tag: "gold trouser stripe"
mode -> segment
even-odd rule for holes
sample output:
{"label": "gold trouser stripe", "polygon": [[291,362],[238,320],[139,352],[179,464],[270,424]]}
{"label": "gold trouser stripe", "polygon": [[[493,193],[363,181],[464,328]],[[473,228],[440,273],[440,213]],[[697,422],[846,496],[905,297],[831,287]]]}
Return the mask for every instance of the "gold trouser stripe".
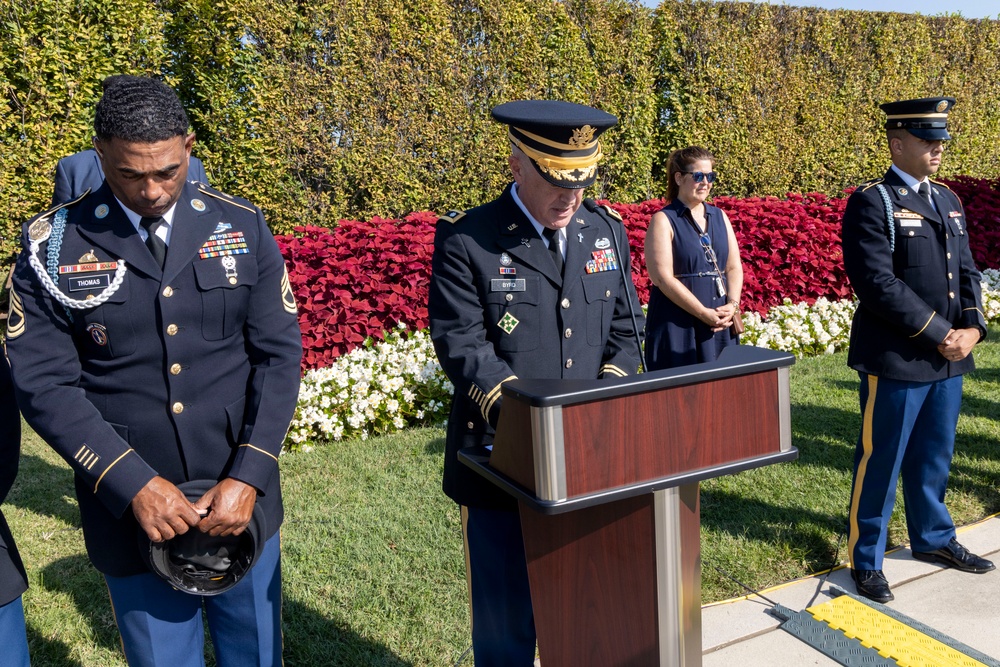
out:
{"label": "gold trouser stripe", "polygon": [[460,508],[465,564],[467,591],[469,607],[470,625],[470,630],[472,623],[472,587],[468,535],[468,507],[461,504]]}
{"label": "gold trouser stripe", "polygon": [[95,495],[97,492],[98,486],[110,469],[114,467],[118,462],[128,454],[134,451],[134,450],[130,448],[123,453],[108,466],[102,473],[98,479],[95,484],[94,491]]}
{"label": "gold trouser stripe", "polygon": [[858,466],[855,478],[849,516],[849,534],[848,555],[853,569],[854,566],[854,549],[859,537],[859,532],[857,516],[860,498],[868,463],[873,452],[872,427],[874,408],[876,398],[878,378],[872,375],[868,375],[868,396],[864,408],[861,437],[863,449],[863,454]]}
{"label": "gold trouser stripe", "polygon": [[277,462],[278,458],[274,455],[267,451],[252,445],[252,444],[247,443],[239,445],[242,447],[247,447],[254,450],[264,454],[272,458]]}
{"label": "gold trouser stripe", "polygon": [[932,311],[932,313],[930,317],[923,327],[916,333],[909,337],[912,338],[919,336],[929,325],[933,319],[936,314],[937,313]]}

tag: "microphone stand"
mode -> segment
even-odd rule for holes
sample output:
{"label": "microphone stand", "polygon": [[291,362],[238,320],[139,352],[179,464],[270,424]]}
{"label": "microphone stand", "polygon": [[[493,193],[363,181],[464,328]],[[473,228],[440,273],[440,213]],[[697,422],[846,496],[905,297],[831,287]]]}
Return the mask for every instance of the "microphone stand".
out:
{"label": "microphone stand", "polygon": [[[616,232],[615,226],[611,221],[610,215],[591,198],[584,198],[583,203],[584,207],[589,211],[596,214],[604,220],[611,230],[616,253],[618,258],[620,272],[625,293],[640,361],[640,366],[643,372],[647,370],[645,364],[642,346],[633,305],[633,295],[637,299],[637,294],[629,290],[629,286],[632,282],[630,276],[626,275],[626,270]],[[631,264],[627,269],[631,272]]]}

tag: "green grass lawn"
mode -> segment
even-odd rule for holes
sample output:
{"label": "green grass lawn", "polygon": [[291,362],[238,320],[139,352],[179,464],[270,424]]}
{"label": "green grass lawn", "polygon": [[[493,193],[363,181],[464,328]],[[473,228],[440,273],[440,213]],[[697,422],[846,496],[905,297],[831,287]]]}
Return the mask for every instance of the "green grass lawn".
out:
{"label": "green grass lawn", "polygon": [[[290,666],[453,665],[470,642],[459,513],[440,492],[444,432],[440,429],[417,429],[386,437],[325,445],[310,453],[281,457],[287,519],[283,529],[285,663]],[[719,568],[757,589],[829,567],[836,560],[845,560],[844,530],[858,420],[857,377],[839,354],[799,361],[792,369],[793,441],[801,453],[799,460],[707,482],[702,487],[703,598],[706,603],[744,593],[715,568]],[[69,468],[29,431],[25,436],[19,478],[4,508],[29,569],[31,589],[24,595],[34,666],[124,666],[103,581],[86,559]],[[962,525],[1000,510],[1000,342],[1000,330],[993,328],[990,341],[977,348],[978,371],[967,378],[948,501],[955,521]],[[899,501],[890,529],[890,544],[907,540]]]}

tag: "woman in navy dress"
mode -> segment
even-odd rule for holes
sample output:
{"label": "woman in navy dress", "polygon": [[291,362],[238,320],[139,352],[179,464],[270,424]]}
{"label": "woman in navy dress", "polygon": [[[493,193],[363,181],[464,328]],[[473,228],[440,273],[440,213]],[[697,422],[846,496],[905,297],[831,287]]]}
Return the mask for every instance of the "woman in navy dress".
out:
{"label": "woman in navy dress", "polygon": [[714,156],[704,148],[694,146],[674,151],[668,159],[668,205],[652,216],[645,241],[645,258],[649,275],[655,289],[651,289],[646,324],[645,351],[646,366],[650,371],[715,360],[724,347],[738,343],[738,338],[730,333],[733,316],[738,309],[743,280],[743,273],[737,242],[728,217],[721,209],[706,203],[715,179]]}

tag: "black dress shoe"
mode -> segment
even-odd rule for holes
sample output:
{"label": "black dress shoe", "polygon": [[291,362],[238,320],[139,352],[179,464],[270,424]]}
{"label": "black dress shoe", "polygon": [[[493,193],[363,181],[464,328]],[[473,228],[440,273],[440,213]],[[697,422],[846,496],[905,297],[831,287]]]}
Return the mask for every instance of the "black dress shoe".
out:
{"label": "black dress shoe", "polygon": [[864,597],[880,603],[885,603],[893,600],[894,596],[891,591],[883,572],[880,570],[858,570],[852,569],[851,573],[855,583],[858,594]]}
{"label": "black dress shoe", "polygon": [[995,569],[994,563],[971,553],[953,537],[945,547],[929,552],[912,552],[913,557],[917,560],[936,563],[957,569],[964,572],[975,573],[985,573]]}

